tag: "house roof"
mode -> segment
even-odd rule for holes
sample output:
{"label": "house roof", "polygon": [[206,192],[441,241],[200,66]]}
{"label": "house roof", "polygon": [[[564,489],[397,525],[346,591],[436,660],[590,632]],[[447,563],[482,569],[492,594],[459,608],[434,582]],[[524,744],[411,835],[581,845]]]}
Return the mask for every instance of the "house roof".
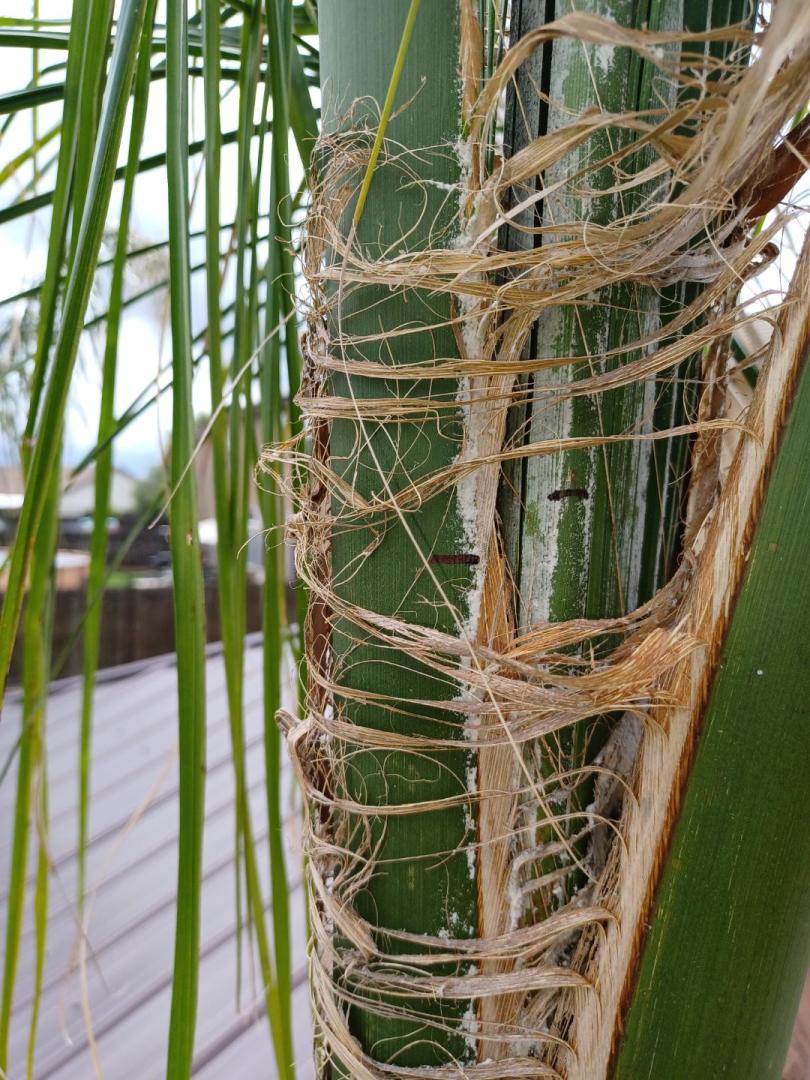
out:
{"label": "house roof", "polygon": [[[91,465],[74,479],[71,469],[64,469],[62,475],[62,494],[60,500],[60,516],[64,518],[79,517],[92,514],[95,501],[95,466]],[[137,479],[125,470],[113,468],[111,477],[110,506],[112,513],[130,513],[136,506]],[[0,509],[18,509],[21,504],[24,482],[22,470],[18,465],[0,465]]]}

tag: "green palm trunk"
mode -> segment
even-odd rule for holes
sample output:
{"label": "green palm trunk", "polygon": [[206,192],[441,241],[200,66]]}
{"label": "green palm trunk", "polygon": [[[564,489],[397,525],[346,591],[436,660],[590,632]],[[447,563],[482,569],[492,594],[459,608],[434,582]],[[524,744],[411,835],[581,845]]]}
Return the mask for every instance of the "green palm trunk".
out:
{"label": "green palm trunk", "polygon": [[[421,754],[367,749],[347,742],[334,748],[341,761],[335,778],[343,795],[369,809],[339,816],[336,841],[374,857],[375,869],[356,894],[355,911],[371,925],[378,948],[394,955],[407,953],[408,946],[386,935],[387,930],[454,937],[476,935],[476,882],[466,844],[472,843],[470,808],[465,806],[388,816],[374,814],[374,808],[466,795],[473,756],[463,748]],[[356,244],[373,258],[393,244],[415,252],[448,225],[458,208],[440,187],[458,181],[460,167],[449,148],[460,134],[459,39],[456,5],[429,0],[419,10],[395,105],[400,106],[420,90],[419,99],[392,120],[386,135],[403,155],[397,165],[379,161],[357,231]],[[455,634],[466,615],[473,574],[468,566],[435,559],[464,552],[464,532],[454,494],[443,494],[429,500],[405,522],[371,513],[358,528],[344,526],[345,508],[333,500],[331,585],[342,604],[371,607],[381,615],[407,614],[408,620]],[[337,716],[366,728],[432,738],[464,738],[463,723],[439,704],[459,693],[456,686],[380,643],[348,617],[336,615],[331,622],[332,677],[338,686],[333,704]],[[349,5],[328,0],[319,6],[325,131],[334,132],[364,124],[376,127],[378,114],[367,103],[385,98],[409,5],[403,0],[382,4],[369,0]],[[390,423],[342,418],[329,425],[329,458],[332,469],[363,498],[385,497],[454,460],[462,433],[460,415],[441,413],[439,421]],[[393,338],[388,334],[402,325],[432,327],[449,316],[449,304],[410,288],[397,292],[364,286],[344,289],[330,316],[332,335],[373,336],[367,344],[350,344],[345,358],[370,360],[384,367],[459,354],[452,332],[445,327]],[[471,1058],[461,1026],[465,1003],[412,1000],[407,1008],[423,1014],[424,1021],[374,1008],[385,997],[369,994],[347,951],[344,971],[334,973],[339,991],[358,998],[347,1014],[349,1029],[367,1055],[402,1065],[437,1065]],[[355,399],[453,394],[452,382],[389,386],[378,378],[334,376],[329,390],[338,397]],[[403,178],[410,171],[436,184],[406,187]],[[350,232],[352,203],[340,224],[345,236]],[[378,703],[363,703],[363,695],[376,696]],[[338,1064],[333,1075],[348,1075]],[[431,700],[431,706],[406,703]],[[363,870],[361,861],[347,872]]]}
{"label": "green palm trunk", "polygon": [[[686,438],[629,442],[527,459],[509,471],[501,499],[506,547],[517,587],[516,619],[520,627],[582,618],[599,619],[623,615],[649,600],[671,575],[677,558],[688,450]],[[527,441],[662,431],[685,422],[695,404],[694,382],[701,360],[697,355],[675,370],[609,392],[560,398],[557,387],[613,371],[644,354],[641,348],[622,349],[659,331],[699,294],[691,282],[660,289],[633,282],[609,286],[571,306],[555,306],[541,313],[526,349],[526,356],[559,359],[561,365],[537,371],[522,383],[529,402],[512,417],[512,434]],[[630,49],[561,37],[539,48],[520,70],[507,105],[507,152],[516,153],[538,136],[557,132],[591,108],[615,114],[674,107],[684,96],[675,79]],[[638,135],[616,124],[591,136],[536,179],[533,191],[550,193],[503,231],[504,245],[517,250],[568,239],[567,225],[605,226],[643,212],[646,201],[666,199],[667,177],[629,187],[621,177],[641,173],[655,158],[647,146],[610,165],[597,164],[634,142]],[[529,910],[542,917],[568,901],[586,882],[580,865],[541,854],[563,831],[583,849],[594,782],[575,779],[598,755],[618,717],[567,729],[530,753],[555,811],[574,819],[552,828],[541,811],[534,844],[539,857],[525,860],[521,886]],[[523,0],[513,6],[512,41],[564,14],[593,12],[621,26],[656,31],[701,30],[742,20],[743,3],[700,12],[678,0],[573,4]],[[636,722],[625,720],[628,739],[640,737]],[[729,46],[721,41],[711,48],[720,57]],[[550,882],[535,889],[530,882],[549,876]],[[514,201],[524,200],[531,191],[514,191]],[[564,366],[565,358],[586,358]]]}
{"label": "green palm trunk", "polygon": [[[646,600],[661,582],[651,567],[656,560],[663,506],[650,493],[655,451],[652,442],[627,442],[528,459],[513,470],[503,496],[506,543],[518,592],[516,617],[519,625],[624,615]],[[563,400],[550,388],[603,374],[640,355],[638,348],[622,357],[622,349],[660,327],[662,302],[657,290],[631,283],[605,287],[583,304],[550,308],[539,318],[526,350],[531,357],[560,358],[561,365],[536,372],[526,386],[530,400],[519,420],[526,442],[652,431],[655,416],[657,382],[652,378],[606,394],[574,396]],[[587,109],[618,113],[650,108],[655,100],[674,103],[676,87],[633,50],[558,38],[534,54],[519,77],[511,101],[511,151],[516,152],[537,136],[558,131]],[[507,246],[529,247],[567,239],[570,224],[603,225],[633,214],[655,190],[652,184],[617,193],[599,194],[617,183],[619,167],[592,167],[634,140],[630,131],[614,126],[598,133],[558,161],[536,181],[536,192],[552,192],[504,235]],[[581,870],[565,852],[562,860],[541,854],[562,830],[581,847],[593,785],[571,775],[596,757],[607,736],[605,723],[568,729],[530,752],[553,809],[574,818],[551,828],[541,812],[536,835],[526,842],[539,853],[524,864],[522,887],[528,909],[541,917],[560,907],[586,882]],[[556,4],[553,16],[592,10],[622,26],[679,29],[682,20],[680,0],[649,5],[619,0],[609,4]],[[516,4],[513,41],[546,22],[546,4]],[[643,169],[650,152],[639,151],[619,163],[627,172]],[[527,234],[526,226],[547,229],[542,236]],[[530,881],[550,876],[549,883],[535,889]],[[537,92],[538,85],[549,95],[547,105]],[[565,358],[587,357],[564,367]]]}
{"label": "green palm trunk", "polygon": [[[448,410],[420,425],[415,418],[360,421],[363,398],[452,396],[458,388],[450,383],[388,385],[373,377],[331,372],[327,392],[343,401],[346,413],[316,434],[320,453],[346,488],[333,492],[330,582],[335,612],[319,612],[315,627],[328,637],[334,718],[377,732],[446,737],[454,714],[435,710],[442,683],[412,659],[377,641],[353,605],[459,635],[473,578],[460,569],[467,545],[453,492],[423,501],[406,515],[374,513],[373,503],[403,491],[408,481],[451,464],[460,442],[459,417]],[[331,842],[357,856],[334,859],[335,880],[372,933],[378,955],[358,963],[353,942],[334,930],[331,977],[351,1034],[368,1057],[404,1065],[461,1064],[475,1056],[474,1042],[464,1046],[465,1017],[439,1031],[433,1018],[453,1016],[443,1001],[412,1000],[398,1010],[379,973],[405,972],[406,944],[382,929],[429,935],[452,933],[452,920],[468,910],[470,937],[483,932],[474,900],[480,861],[472,857],[469,886],[460,856],[475,814],[447,809],[392,815],[396,804],[463,793],[462,773],[475,776],[476,759],[469,754],[370,749],[344,733],[330,745],[329,796],[363,805],[328,814]],[[634,440],[534,457],[507,471],[500,498],[505,545],[517,588],[517,626],[621,616],[649,600],[674,571],[680,551],[689,443],[681,439]],[[695,328],[673,322],[702,292],[692,281],[662,288],[633,278],[571,304],[542,311],[524,355],[559,359],[557,366],[520,381],[525,393],[510,419],[511,443],[654,433],[691,420],[702,357],[695,355],[675,369],[599,394],[579,394],[577,382],[618,370],[652,349],[636,343],[657,334],[662,345]],[[449,242],[435,225],[435,209],[453,175],[434,161],[428,148],[414,173],[429,184],[397,183],[415,147],[443,146],[448,167],[457,137],[449,92],[441,95],[438,48],[444,48],[443,76],[454,54],[447,23],[431,5],[419,13],[434,31],[429,42],[413,36],[397,103],[420,91],[385,133],[399,160],[381,159],[354,239],[349,201],[338,227],[369,260]],[[533,747],[524,765],[535,772],[543,803],[528,801],[523,814],[519,920],[532,924],[571,904],[599,869],[591,848],[594,783],[587,778],[612,730],[622,729],[632,742],[643,735],[630,715],[579,723]],[[637,51],[561,37],[546,44],[518,71],[505,133],[507,155],[594,107],[613,114],[675,108],[695,92]],[[612,166],[598,163],[634,143],[637,133],[616,123],[588,138],[536,179],[535,191],[550,192],[500,234],[512,251],[577,236],[578,223],[599,227],[636,216],[672,196],[666,173],[632,185],[621,180],[642,173],[656,158],[651,146],[628,150]],[[340,148],[340,134],[377,126],[377,114],[365,102],[383,100],[405,18],[405,5],[387,5],[384,13],[324,2],[320,11],[327,162]],[[425,360],[420,327],[428,300],[416,290],[386,291],[346,274],[334,255],[327,318],[335,358],[388,365]],[[743,4],[716,5],[710,12],[678,1],[643,4],[621,1],[592,9],[623,27],[668,31],[726,27],[747,15]],[[569,9],[525,0],[511,5],[512,41]],[[429,343],[430,357],[457,357],[456,343],[435,326]],[[446,885],[431,884],[422,860],[452,850],[441,863]],[[414,187],[424,207],[418,229],[408,232]],[[443,298],[429,297],[432,322],[448,317]],[[727,57],[734,46],[720,40],[704,47],[715,58]],[[342,184],[359,184],[360,165],[341,174]],[[571,673],[588,659],[587,647],[572,654]],[[443,567],[440,583],[424,570],[432,561]],[[673,39],[663,49],[676,62],[680,45]],[[366,510],[353,514],[347,503],[359,496]],[[427,76],[421,89],[408,81],[417,70]],[[560,383],[570,383],[572,395],[561,401]],[[597,812],[617,814],[616,803]]]}

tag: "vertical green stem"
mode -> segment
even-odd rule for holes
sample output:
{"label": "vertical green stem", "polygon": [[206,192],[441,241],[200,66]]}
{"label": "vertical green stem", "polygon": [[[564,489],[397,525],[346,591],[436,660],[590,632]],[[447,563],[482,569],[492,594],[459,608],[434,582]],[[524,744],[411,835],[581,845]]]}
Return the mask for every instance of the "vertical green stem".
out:
{"label": "vertical green stem", "polygon": [[[292,36],[291,10],[280,0],[266,0],[265,9],[268,34],[268,75],[274,127],[271,146],[270,241],[266,270],[267,294],[266,336],[272,334],[263,349],[261,377],[261,417],[263,438],[269,443],[282,437],[281,343],[287,358],[288,400],[291,417],[294,409],[293,400],[300,381],[300,361],[296,320],[293,308],[294,285],[290,247],[290,193],[288,145],[291,58],[296,51]],[[266,541],[263,604],[264,653],[264,727],[266,786],[273,920],[277,976],[287,1032],[292,1051],[292,967],[289,936],[289,908],[282,825],[280,736],[274,717],[281,704],[282,628],[287,626],[284,566],[279,534],[284,512],[278,490],[263,491],[260,497],[264,528],[269,530]],[[296,584],[299,654],[302,637],[304,596],[300,584]]]}
{"label": "vertical green stem", "polygon": [[95,462],[93,528],[90,545],[90,564],[87,587],[83,643],[83,677],[79,767],[79,836],[77,858],[77,912],[81,924],[85,890],[87,828],[90,792],[91,738],[93,697],[99,652],[106,559],[112,463],[112,437],[115,431],[114,407],[119,333],[122,312],[124,277],[128,253],[129,222],[137,167],[146,119],[150,81],[151,39],[156,0],[148,0],[134,89],[134,100],[125,178],[115,255],[113,260],[107,328],[102,374],[102,387],[97,441],[102,448]]}
{"label": "vertical green stem", "polygon": [[67,56],[64,99],[60,129],[60,139],[46,271],[41,292],[36,355],[23,443],[26,448],[32,445],[39,415],[39,409],[49,363],[55,325],[66,234],[71,202],[72,180],[78,134],[79,102],[87,54],[86,41],[88,32],[91,0],[77,0],[72,11]]}
{"label": "vertical green stem", "polygon": [[168,1080],[185,1080],[191,1072],[197,1006],[205,775],[205,615],[201,556],[199,547],[196,487],[193,469],[182,475],[193,450],[193,424],[188,217],[188,104],[186,0],[169,0],[167,7],[167,155],[173,392],[171,475],[174,494],[170,508],[170,523],[178,681],[179,765],[179,852],[175,949],[167,1072]]}
{"label": "vertical green stem", "polygon": [[43,759],[43,743],[48,639],[47,634],[47,603],[56,535],[58,486],[56,475],[51,481],[43,519],[46,526],[38,532],[34,555],[41,571],[32,576],[23,621],[23,725],[20,745],[9,886],[6,908],[6,924],[3,969],[2,996],[0,1000],[0,1073],[9,1073],[8,1043],[16,973],[22,930],[31,815],[31,801],[35,777]]}
{"label": "vertical green stem", "polygon": [[35,792],[40,800],[33,813],[38,825],[38,846],[34,901],[35,956],[33,1000],[31,1011],[27,1055],[27,1080],[32,1080],[33,1074],[41,995],[43,987],[47,936],[49,882],[48,841],[48,806],[47,769],[45,747],[45,729],[43,718],[41,750],[38,775],[35,780]]}
{"label": "vertical green stem", "polygon": [[114,7],[113,0],[90,0],[82,78],[78,104],[79,121],[75,160],[73,166],[73,222],[68,257],[68,266],[72,263],[78,243],[81,224],[81,212],[88,187],[94,152],[94,139],[86,137],[88,133],[94,135],[98,126],[102,102],[106,64]]}
{"label": "vertical green stem", "polygon": [[[282,0],[266,0],[266,15],[268,27],[269,69],[273,106],[274,132],[272,142],[272,170],[274,187],[271,205],[271,234],[276,237],[274,257],[278,260],[277,274],[274,281],[283,327],[283,341],[287,372],[289,421],[292,435],[299,432],[301,427],[298,408],[294,400],[301,378],[301,359],[294,303],[295,289],[290,221],[291,210],[289,168],[288,130],[291,116],[290,104],[300,99],[300,92],[291,95],[291,71],[296,68],[297,54],[293,42],[290,12]],[[306,590],[301,582],[297,580],[295,587],[297,618],[297,631],[294,648],[301,688],[306,678],[303,654],[303,629],[307,604]],[[305,150],[301,155],[306,168],[310,154]]]}

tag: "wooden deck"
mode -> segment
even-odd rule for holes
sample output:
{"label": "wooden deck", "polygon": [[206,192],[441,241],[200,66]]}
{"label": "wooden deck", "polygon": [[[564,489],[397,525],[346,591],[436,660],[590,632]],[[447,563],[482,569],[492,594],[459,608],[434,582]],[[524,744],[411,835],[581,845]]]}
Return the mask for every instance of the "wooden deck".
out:
{"label": "wooden deck", "polygon": [[[78,940],[75,910],[79,685],[74,678],[53,686],[47,713],[51,863],[47,958],[38,1029],[35,1071],[36,1080],[92,1080],[95,1076],[82,1000],[83,974],[101,1072],[105,1080],[155,1080],[164,1077],[174,936],[177,829],[176,677],[172,655],[102,673],[97,693],[87,882],[91,892],[86,964],[76,964]],[[235,900],[233,782],[222,657],[213,649],[207,665],[209,717],[200,986],[194,1077],[209,1079],[232,1076],[270,1080],[277,1075],[254,963],[243,949],[240,1006],[236,1003],[237,957]],[[267,898],[267,831],[263,784],[260,642],[254,637],[247,648],[245,717],[248,774],[258,855]],[[293,1007],[299,1080],[314,1080],[305,962],[303,902],[292,816],[288,822],[295,991]],[[14,1005],[9,1080],[24,1078],[35,956],[29,892]],[[16,768],[12,768],[0,791],[0,910],[6,904]],[[0,764],[19,735],[19,704],[12,700],[5,709],[0,731]],[[285,765],[285,806],[290,806],[291,770]]]}

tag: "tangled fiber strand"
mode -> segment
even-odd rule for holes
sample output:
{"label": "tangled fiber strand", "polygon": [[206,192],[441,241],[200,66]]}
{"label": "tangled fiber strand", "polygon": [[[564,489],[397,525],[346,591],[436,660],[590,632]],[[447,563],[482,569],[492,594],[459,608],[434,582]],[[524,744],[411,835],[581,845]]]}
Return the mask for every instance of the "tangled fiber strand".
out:
{"label": "tangled fiber strand", "polygon": [[[748,226],[773,175],[774,145],[807,98],[810,81],[810,12],[801,0],[781,0],[768,31],[756,38],[740,26],[698,35],[634,31],[588,15],[570,15],[526,35],[509,49],[483,89],[477,85],[479,31],[469,2],[462,2],[462,100],[468,140],[455,149],[463,166],[426,250],[362,247],[346,224],[368,158],[372,132],[351,110],[338,133],[321,137],[303,258],[308,290],[305,378],[298,400],[307,428],[302,436],[264,452],[269,472],[286,477],[298,510],[287,527],[311,598],[306,631],[308,684],[306,716],[279,715],[308,809],[305,844],[310,886],[312,992],[322,1063],[337,1062],[353,1077],[603,1077],[607,1069],[657,870],[764,483],[810,328],[810,253],[803,253],[785,303],[771,314],[775,327],[751,408],[742,419],[727,416],[724,402],[732,333],[752,317],[738,301],[740,286],[774,257],[780,219],[754,235]],[[506,463],[622,443],[691,437],[693,444],[688,517],[678,570],[650,601],[621,617],[522,625],[499,530],[497,502]],[[485,133],[493,130],[509,81],[535,49],[556,38],[635,51],[670,81],[703,88],[679,105],[615,114],[592,108],[486,170]],[[356,900],[380,870],[377,825],[387,819],[440,812],[465,807],[475,828],[465,848],[478,884],[478,926],[419,934],[373,923]],[[462,524],[471,585],[461,606],[441,590],[431,555],[419,554],[451,613],[444,626],[428,625],[348,601],[331,563],[334,537],[351,530],[370,530],[369,554],[392,527],[405,529],[439,493],[450,493]],[[673,372],[695,355],[703,358],[697,414],[675,428],[521,442],[507,438],[508,421],[529,399],[521,374],[545,372],[534,410],[579,396],[593,398]],[[695,299],[661,326],[650,325],[633,341],[598,357],[526,357],[527,340],[539,315],[593,303],[609,287],[627,283],[655,290],[686,280],[703,284]],[[611,155],[555,182],[578,191],[599,168],[614,168],[617,190],[640,192],[629,215],[602,225],[577,219],[525,228],[542,235],[542,244],[509,250],[498,243],[506,223],[516,227],[549,189],[509,202],[526,181],[546,175],[600,131],[622,132]],[[386,338],[424,333],[423,323],[353,337],[339,314],[348,297],[372,285],[392,293],[448,298],[458,357],[430,355],[396,366],[359,357],[360,346],[385,349]],[[354,424],[358,453],[373,433],[437,424],[443,415],[460,419],[461,438],[450,465],[408,473],[407,461],[379,476],[373,493],[331,458],[330,434],[336,421]],[[364,802],[349,779],[355,755],[365,750],[424,759],[461,741],[472,762],[473,783],[452,796]],[[466,1059],[424,1068],[376,1058],[357,1038],[347,1017],[353,1008],[412,1023],[428,1039],[443,1029],[463,1029]],[[395,666],[405,657],[435,680],[436,698],[357,689],[332,645],[336,626],[369,642]],[[601,753],[572,766],[552,750],[559,735],[606,715],[622,718]],[[698,46],[718,40],[758,48],[752,64],[721,64]],[[387,139],[380,161],[407,185],[426,185],[401,148]],[[367,726],[348,716],[348,704],[383,708],[403,721],[396,728]],[[334,392],[358,378],[379,382],[378,396]],[[469,1005],[461,1020],[424,1007],[444,1000]],[[584,808],[566,797],[586,777],[594,797]],[[591,365],[574,384],[565,373],[577,363]],[[644,149],[646,165],[640,177],[629,166]],[[424,734],[425,716],[446,733]]]}

